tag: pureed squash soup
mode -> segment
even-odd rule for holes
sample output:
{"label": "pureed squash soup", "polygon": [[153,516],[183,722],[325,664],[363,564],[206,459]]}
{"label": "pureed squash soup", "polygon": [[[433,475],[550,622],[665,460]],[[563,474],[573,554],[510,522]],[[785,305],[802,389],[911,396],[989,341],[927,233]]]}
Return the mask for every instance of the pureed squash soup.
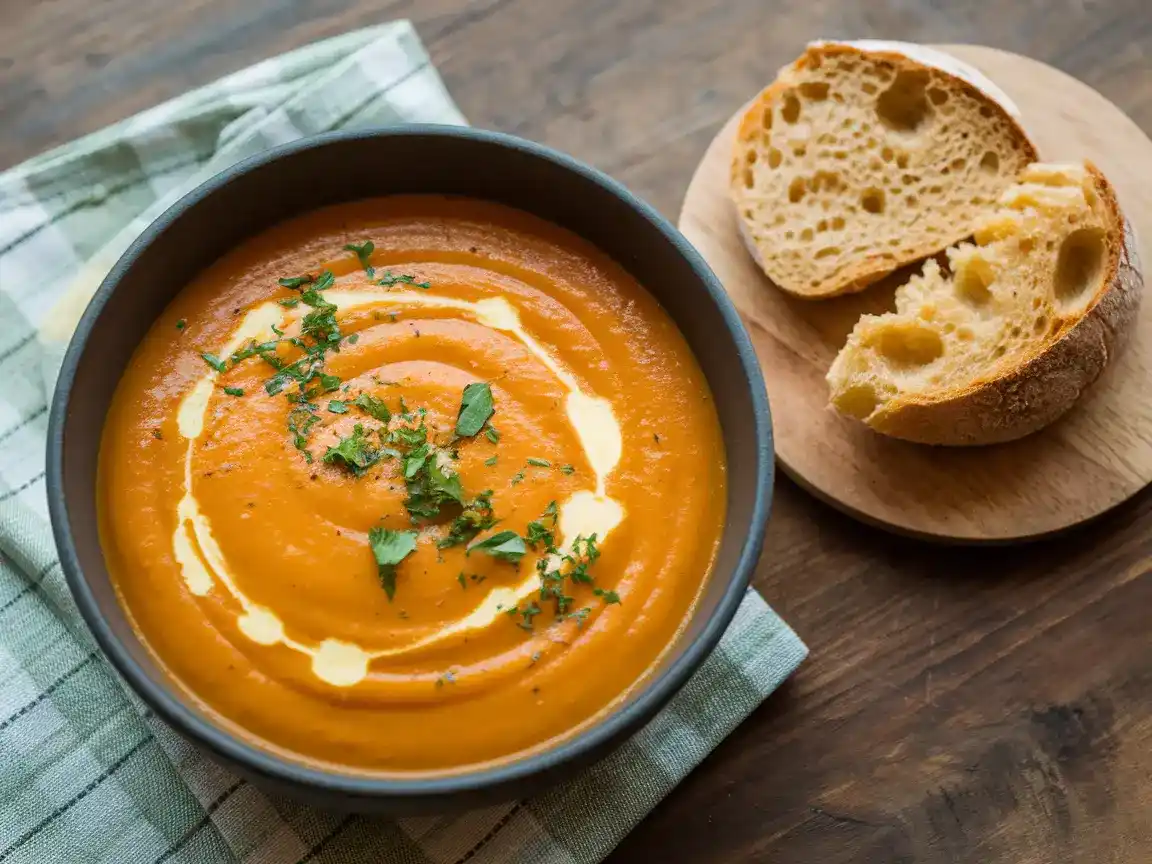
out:
{"label": "pureed squash soup", "polygon": [[519,211],[467,199],[407,195],[334,206],[279,225],[223,257],[181,292],[147,334],[118,386],[103,434],[99,478],[101,539],[114,583],[138,633],[162,666],[217,721],[280,755],[348,770],[394,773],[458,770],[538,749],[590,722],[643,679],[683,626],[715,560],[725,516],[726,468],[719,424],[707,384],[683,338],[658,304],[616,263],[573,234]]}

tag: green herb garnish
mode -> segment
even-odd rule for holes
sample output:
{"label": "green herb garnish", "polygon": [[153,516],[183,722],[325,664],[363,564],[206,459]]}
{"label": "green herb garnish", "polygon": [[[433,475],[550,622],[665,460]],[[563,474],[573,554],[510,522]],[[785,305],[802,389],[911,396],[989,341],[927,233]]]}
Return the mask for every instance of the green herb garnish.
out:
{"label": "green herb garnish", "polygon": [[396,566],[416,548],[417,533],[413,531],[396,531],[375,526],[369,533],[369,544],[378,566],[378,575],[389,601],[393,601],[396,585]]}
{"label": "green herb garnish", "polygon": [[468,548],[467,552],[479,551],[496,558],[514,563],[518,563],[527,550],[524,539],[511,530],[504,530],[492,535],[484,540],[474,544]]}
{"label": "green herb garnish", "polygon": [[335,414],[344,414],[349,410],[347,402],[340,400],[334,399],[329,401],[327,408],[328,411]]}
{"label": "green herb garnish", "polygon": [[465,575],[463,572],[459,572],[456,578],[462,589],[467,589],[467,580]]}
{"label": "green herb garnish", "polygon": [[226,371],[227,363],[215,355],[210,353],[205,352],[200,355],[209,366],[219,373]]}
{"label": "green herb garnish", "polygon": [[484,465],[491,467],[497,464],[498,458],[495,454],[484,461]]}
{"label": "green herb garnish", "polygon": [[236,397],[244,396],[244,389],[237,387],[224,387],[224,392],[228,395]]}
{"label": "green herb garnish", "polygon": [[372,240],[367,240],[360,244],[347,244],[343,247],[345,251],[353,252],[358,259],[361,266],[365,271],[369,279],[373,279],[375,274],[374,269],[369,262],[370,257],[375,249],[374,244]]}
{"label": "green herb garnish", "polygon": [[353,400],[353,404],[360,408],[370,416],[379,421],[386,424],[391,420],[391,413],[384,401],[371,395],[365,393],[361,393]]}
{"label": "green herb garnish", "polygon": [[476,537],[479,533],[492,527],[496,524],[491,503],[492,490],[485,490],[474,499],[463,504],[461,514],[453,520],[446,535],[438,541],[437,545],[440,549],[466,544]]}
{"label": "green herb garnish", "polygon": [[466,386],[463,391],[460,409],[455,429],[457,435],[463,437],[472,437],[479,433],[494,412],[492,391],[489,384],[481,382],[474,382]]}
{"label": "green herb garnish", "polygon": [[369,444],[369,440],[363,426],[357,422],[351,435],[340,440],[337,445],[328,449],[323,458],[325,463],[341,464],[349,470],[356,476],[360,476],[381,458],[380,452]]}
{"label": "green herb garnish", "polygon": [[547,460],[531,457],[526,460],[529,466],[548,468],[551,468],[551,462]]}
{"label": "green herb garnish", "polygon": [[495,444],[499,441],[499,432],[493,427],[490,424],[485,430],[485,434],[489,441]]}
{"label": "green herb garnish", "polygon": [[186,320],[182,318],[177,321],[175,326],[178,331],[182,331],[186,328],[187,324]]}
{"label": "green herb garnish", "polygon": [[578,628],[582,628],[587,618],[592,611],[590,607],[584,607],[566,616],[569,619],[576,620]]}
{"label": "green herb garnish", "polygon": [[524,471],[519,471],[511,478],[510,485],[517,485],[524,480],[525,476]]}
{"label": "green herb garnish", "polygon": [[299,289],[303,286],[311,283],[315,281],[315,277],[306,273],[305,275],[279,279],[278,284],[282,287],[293,290]]}
{"label": "green herb garnish", "polygon": [[304,452],[306,462],[311,463],[313,458],[311,453],[307,449],[308,438],[312,427],[321,420],[315,413],[315,407],[307,402],[296,406],[289,412],[287,424],[288,430],[293,437],[294,447]]}
{"label": "green herb garnish", "polygon": [[565,464],[567,465],[560,466],[559,470],[565,475],[569,475],[574,474],[575,470],[574,466],[570,464]]}
{"label": "green herb garnish", "polygon": [[614,590],[606,590],[598,588],[593,588],[593,594],[603,599],[606,604],[620,604],[621,602],[619,595]]}
{"label": "green herb garnish", "polygon": [[527,532],[526,541],[528,545],[535,549],[539,544],[543,544],[547,550],[554,547],[554,534],[542,522],[533,520],[527,524]]}
{"label": "green herb garnish", "polygon": [[415,277],[409,274],[401,274],[397,275],[387,271],[384,274],[380,279],[376,280],[376,284],[386,287],[391,287],[397,284],[407,284],[424,289],[430,288],[430,282],[418,282]]}

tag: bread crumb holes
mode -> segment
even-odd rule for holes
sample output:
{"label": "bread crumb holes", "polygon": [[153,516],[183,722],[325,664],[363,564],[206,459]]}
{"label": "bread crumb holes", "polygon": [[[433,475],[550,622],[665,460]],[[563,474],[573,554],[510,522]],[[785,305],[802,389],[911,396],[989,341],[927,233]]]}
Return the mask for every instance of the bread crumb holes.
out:
{"label": "bread crumb holes", "polygon": [[873,187],[867,189],[862,193],[861,200],[861,206],[867,213],[880,214],[884,212],[886,203],[886,196],[884,190]]}

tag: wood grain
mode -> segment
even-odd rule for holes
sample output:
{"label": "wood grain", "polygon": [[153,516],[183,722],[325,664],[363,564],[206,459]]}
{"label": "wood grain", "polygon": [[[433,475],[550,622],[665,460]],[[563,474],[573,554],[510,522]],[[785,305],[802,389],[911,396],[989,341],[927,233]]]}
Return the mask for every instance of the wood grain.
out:
{"label": "wood grain", "polygon": [[[1146,493],[1067,537],[1019,548],[948,550],[869,529],[827,507],[781,477],[756,585],[813,650],[798,674],[735,732],[626,839],[610,860],[678,864],[1147,864],[1152,851],[1152,673],[1147,610],[1152,607],[1152,496]],[[0,166],[6,166],[266,56],[327,35],[401,16],[411,16],[454,96],[471,122],[541,140],[609,171],[674,218],[695,165],[722,124],[815,36],[880,37],[926,42],[979,42],[1035,57],[1078,77],[1124,110],[1146,131],[1152,128],[1152,7],[1144,0],[617,0],[487,0],[477,3],[417,0],[150,0],[0,0]]]}
{"label": "wood grain", "polygon": [[[892,311],[894,289],[908,277],[906,270],[857,295],[811,302],[789,296],[773,285],[754,262],[741,239],[728,187],[739,110],[715,137],[691,180],[679,220],[680,228],[706,258],[741,312],[762,363],[772,407],[777,460],[794,480],[828,502],[865,521],[922,537],[970,542],[1003,542],[1059,532],[1102,514],[1152,482],[1152,404],[1147,383],[1152,377],[1152,302],[1143,304],[1130,344],[1104,376],[1062,419],[1036,434],[1008,444],[979,448],[926,447],[884,437],[828,408],[825,374],[861,313]],[[1094,161],[1116,185],[1123,209],[1144,241],[1141,258],[1152,262],[1152,186],[1143,167],[1152,163],[1152,143],[1125,114],[1087,86],[1042,63],[1007,52],[973,46],[940,46],[979,69],[1004,89],[1022,111],[1024,123],[1045,161]]]}

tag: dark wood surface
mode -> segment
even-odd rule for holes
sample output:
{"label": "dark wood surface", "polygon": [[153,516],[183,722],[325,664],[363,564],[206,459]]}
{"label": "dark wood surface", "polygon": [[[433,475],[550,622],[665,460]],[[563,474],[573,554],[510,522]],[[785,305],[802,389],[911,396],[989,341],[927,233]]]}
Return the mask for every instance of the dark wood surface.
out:
{"label": "dark wood surface", "polygon": [[[979,862],[1152,862],[1152,496],[1144,495],[1082,531],[1022,548],[955,550],[898,539],[851,522],[781,479],[757,587],[811,646],[812,656],[797,675],[748,720],[619,847],[612,861],[713,862]],[[553,144],[617,176],[674,219],[693,167],[719,125],[809,39],[821,36],[878,36],[928,42],[978,42],[1034,56],[1085,80],[1152,130],[1152,5],[1146,0],[778,0],[491,0],[467,5],[446,0],[45,0],[0,0],[0,168],[272,54],[359,26],[411,16],[456,100],[472,122]]]}

